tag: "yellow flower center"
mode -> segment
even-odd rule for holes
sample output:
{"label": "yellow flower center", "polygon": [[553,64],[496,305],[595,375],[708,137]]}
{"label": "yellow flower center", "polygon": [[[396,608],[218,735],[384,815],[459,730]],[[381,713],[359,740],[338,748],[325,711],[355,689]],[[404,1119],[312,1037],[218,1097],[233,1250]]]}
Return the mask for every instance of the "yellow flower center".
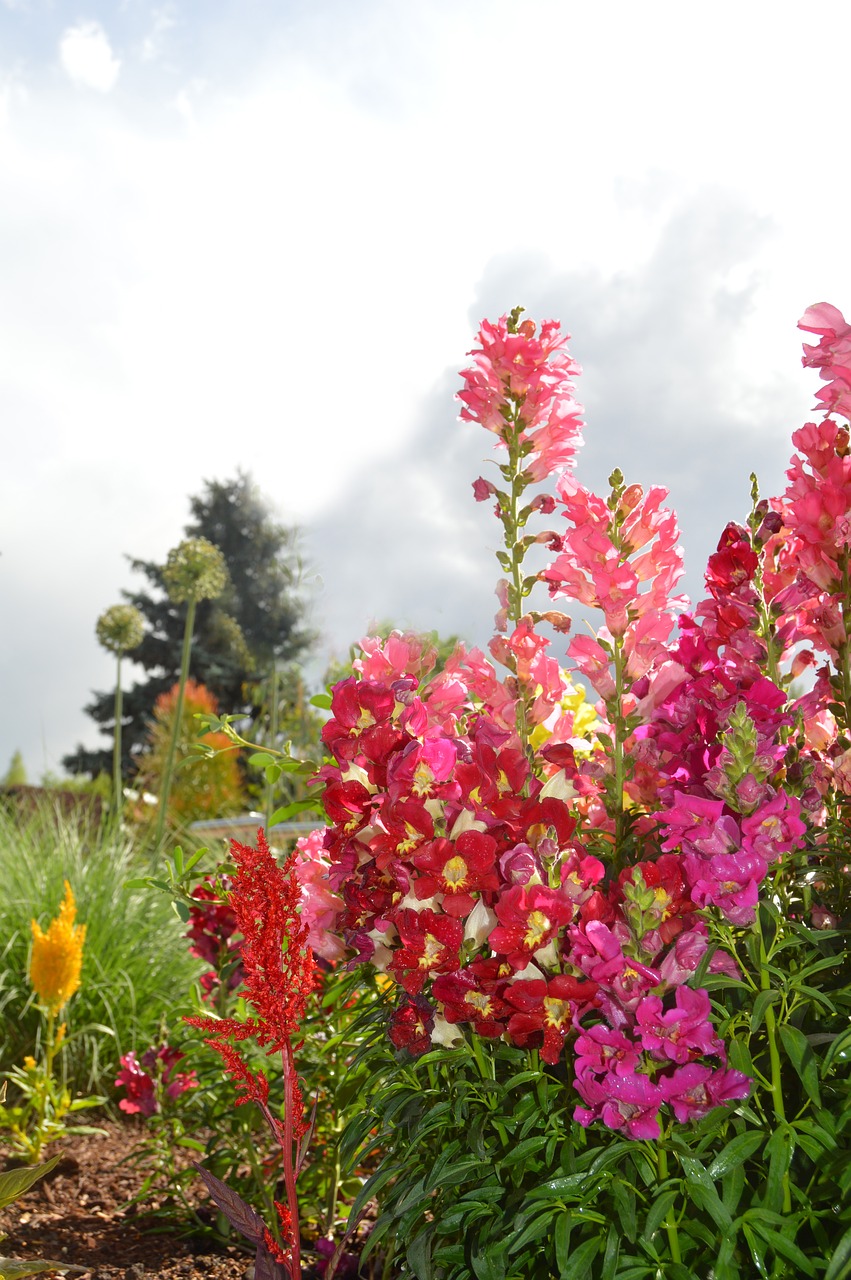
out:
{"label": "yellow flower center", "polygon": [[551,1026],[560,1027],[569,1019],[571,1010],[570,1002],[547,996],[543,1002],[547,1024]]}
{"label": "yellow flower center", "polygon": [[419,963],[421,968],[430,968],[434,962],[438,961],[443,950],[443,945],[434,935],[427,933],[424,940],[424,951]]}
{"label": "yellow flower center", "polygon": [[461,856],[455,855],[446,862],[443,871],[443,877],[449,890],[464,888],[468,880],[468,866]]}
{"label": "yellow flower center", "polygon": [[533,910],[529,915],[527,922],[527,929],[524,940],[527,947],[531,950],[537,949],[550,929],[551,923],[548,917],[541,910]]}

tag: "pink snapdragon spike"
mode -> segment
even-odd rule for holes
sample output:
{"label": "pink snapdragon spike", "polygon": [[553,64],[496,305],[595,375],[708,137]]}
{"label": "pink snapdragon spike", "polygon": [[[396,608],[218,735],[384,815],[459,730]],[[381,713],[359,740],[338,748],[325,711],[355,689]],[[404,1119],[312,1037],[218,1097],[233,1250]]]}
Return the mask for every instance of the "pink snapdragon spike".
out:
{"label": "pink snapdragon spike", "polygon": [[[554,321],[538,327],[517,312],[482,325],[460,393],[462,421],[482,424],[501,446],[494,478],[475,480],[474,499],[493,502],[504,533],[496,631],[487,653],[459,645],[439,672],[429,643],[405,633],[363,642],[353,677],[336,686],[323,738],[331,758],[319,772],[328,821],[317,862],[327,861],[327,884],[338,899],[336,927],[356,965],[368,963],[395,983],[398,998],[388,1031],[394,1047],[416,1055],[463,1034],[539,1050],[546,1064],[568,1063],[578,1101],[574,1117],[643,1141],[747,1096],[751,1081],[729,1066],[707,993],[694,980],[713,937],[708,972],[742,978],[735,957],[717,946],[717,930],[750,929],[766,879],[823,827],[830,788],[851,792],[851,754],[837,745],[837,683],[826,665],[796,704],[787,706],[787,677],[848,654],[844,628],[851,578],[851,448],[846,430],[829,418],[799,431],[785,496],[755,503],[748,524],[728,523],[706,568],[706,597],[691,613],[676,589],[683,570],[677,522],[663,489],[632,484],[613,471],[608,498],[592,493],[570,473],[582,430],[572,382],[578,370]],[[830,386],[821,403],[842,414],[851,352],[851,331],[836,310],[820,303],[801,322],[821,340],[804,355]],[[539,614],[524,602],[538,579],[554,599],[596,611],[593,628],[564,641],[562,657],[538,628],[544,619],[562,639],[572,620],[555,609]],[[598,701],[595,728],[578,735],[570,698],[578,676]],[[548,547],[551,562],[540,574],[524,575],[519,566],[531,545]],[[800,727],[802,756],[791,764],[789,747]],[[834,918],[813,908],[813,925],[830,928]],[[524,530],[536,517],[553,523],[538,535]],[[525,492],[550,480],[555,492]]]}
{"label": "pink snapdragon spike", "polygon": [[463,405],[460,416],[464,422],[477,422],[496,435],[500,443],[506,443],[506,403],[510,398],[518,404],[522,443],[529,446],[527,470],[534,481],[543,480],[559,469],[570,465],[581,442],[581,406],[575,401],[573,377],[582,370],[565,349],[570,336],[562,334],[557,321],[545,321],[537,334],[534,322],[527,320],[512,326],[509,317],[504,316],[494,323],[484,321],[478,335],[479,346],[472,348],[473,364],[463,372],[464,388],[457,394]]}

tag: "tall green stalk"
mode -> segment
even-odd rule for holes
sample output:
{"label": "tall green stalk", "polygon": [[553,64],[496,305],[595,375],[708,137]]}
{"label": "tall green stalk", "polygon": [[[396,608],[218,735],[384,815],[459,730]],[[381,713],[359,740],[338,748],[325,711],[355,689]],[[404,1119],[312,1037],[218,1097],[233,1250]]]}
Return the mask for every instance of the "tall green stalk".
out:
{"label": "tall green stalk", "polygon": [[113,776],[113,805],[116,818],[120,818],[122,809],[123,789],[121,762],[121,750],[123,702],[121,678],[121,651],[117,653],[114,719]]}
{"label": "tall green stalk", "polygon": [[[278,730],[278,677],[277,664],[273,662],[270,690],[270,745],[275,748]],[[271,819],[274,808],[274,781],[267,779],[265,791],[265,826],[267,833],[271,825]]]}
{"label": "tall green stalk", "polygon": [[170,551],[163,572],[163,582],[173,604],[187,603],[177,700],[167,759],[160,789],[155,844],[159,845],[163,837],[172,780],[177,741],[181,724],[185,686],[188,677],[189,661],[196,608],[200,600],[217,598],[225,588],[228,579],[227,568],[222,552],[205,538],[193,538],[184,541]]}
{"label": "tall green stalk", "polygon": [[117,660],[114,717],[113,776],[112,785],[113,817],[116,822],[120,821],[123,808],[123,787],[121,763],[122,755],[121,746],[123,703],[121,675],[121,660],[124,653],[137,647],[143,641],[144,627],[142,616],[135,607],[128,605],[116,605],[106,610],[97,620],[96,633],[99,643],[107,650],[115,655]]}
{"label": "tall green stalk", "polygon": [[180,732],[185,687],[188,676],[190,653],[197,601],[191,598],[188,603],[181,655],[181,664],[177,697],[167,758],[159,793],[157,823],[154,841],[155,845],[160,845],[163,836],[170,794],[177,743]]}

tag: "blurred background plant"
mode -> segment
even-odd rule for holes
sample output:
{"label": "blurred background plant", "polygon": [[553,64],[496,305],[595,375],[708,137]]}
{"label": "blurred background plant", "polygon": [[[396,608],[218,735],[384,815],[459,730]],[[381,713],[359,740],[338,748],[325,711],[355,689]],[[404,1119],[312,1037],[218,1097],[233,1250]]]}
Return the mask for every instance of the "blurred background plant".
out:
{"label": "blurred background plant", "polygon": [[6,1073],[15,1094],[10,1105],[0,1105],[0,1128],[10,1130],[13,1148],[30,1164],[37,1163],[44,1146],[64,1132],[91,1132],[88,1128],[66,1128],[65,1117],[68,1113],[102,1104],[106,1100],[98,1096],[72,1098],[69,1089],[54,1078],[55,1059],[63,1044],[67,1023],[57,1021],[79,988],[86,931],[86,926],[75,924],[77,909],[71,885],[66,879],[58,914],[44,931],[36,919],[31,920],[32,944],[29,966],[29,980],[37,1000],[42,1021],[41,1052],[37,1058],[27,1054],[22,1065]]}
{"label": "blurred background plant", "polygon": [[121,663],[123,655],[139,646],[144,636],[143,619],[138,610],[128,604],[119,604],[109,608],[97,619],[96,634],[100,645],[116,656],[116,682],[115,686],[112,806],[114,815],[120,815],[123,811],[122,752],[121,742],[123,713],[122,708],[123,693],[121,675]]}
{"label": "blurred background plant", "polygon": [[[216,699],[205,686],[189,678],[186,683],[178,721],[179,687],[175,685],[157,699],[149,735],[149,749],[140,757],[135,789],[141,793],[160,794],[172,742],[176,743],[174,754],[176,765],[168,799],[167,818],[171,827],[182,832],[194,821],[229,816],[241,812],[247,804],[242,770],[236,753],[228,750],[229,742],[221,733],[205,732],[195,716],[217,714]],[[140,803],[135,814],[142,821],[149,820],[152,814]],[[209,754],[200,755],[192,750],[197,743],[209,748]]]}
{"label": "blurred background plant", "polygon": [[181,922],[165,899],[144,889],[124,889],[129,878],[152,865],[138,851],[132,835],[53,806],[47,800],[27,814],[0,811],[0,1018],[4,1033],[0,1041],[0,1069],[10,1070],[28,1055],[37,1058],[44,1048],[44,1030],[35,995],[27,979],[32,917],[62,898],[65,880],[73,883],[80,916],[86,921],[87,930],[80,989],[66,1017],[67,1030],[55,1059],[60,1082],[73,1093],[110,1093],[121,1054],[143,1050],[156,1040],[163,1011],[181,1002],[202,968],[188,952]]}

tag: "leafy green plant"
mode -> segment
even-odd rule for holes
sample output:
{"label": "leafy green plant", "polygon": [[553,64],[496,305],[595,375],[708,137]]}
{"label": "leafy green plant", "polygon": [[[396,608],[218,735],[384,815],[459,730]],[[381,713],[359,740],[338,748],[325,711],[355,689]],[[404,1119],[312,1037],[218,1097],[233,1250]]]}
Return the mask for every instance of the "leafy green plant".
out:
{"label": "leafy green plant", "polygon": [[0,936],[3,940],[0,973],[0,1069],[10,1070],[28,1055],[38,1058],[44,1047],[41,1015],[26,977],[31,939],[31,918],[40,905],[61,899],[65,879],[72,880],[87,934],[80,990],[75,998],[56,1065],[60,1082],[73,1093],[109,1093],[120,1055],[134,1048],[145,1049],[157,1036],[163,1011],[181,999],[201,969],[187,951],[180,921],[164,899],[143,889],[124,890],[127,880],[150,865],[139,853],[130,834],[78,824],[73,817],[47,805],[22,822],[0,812]]}

